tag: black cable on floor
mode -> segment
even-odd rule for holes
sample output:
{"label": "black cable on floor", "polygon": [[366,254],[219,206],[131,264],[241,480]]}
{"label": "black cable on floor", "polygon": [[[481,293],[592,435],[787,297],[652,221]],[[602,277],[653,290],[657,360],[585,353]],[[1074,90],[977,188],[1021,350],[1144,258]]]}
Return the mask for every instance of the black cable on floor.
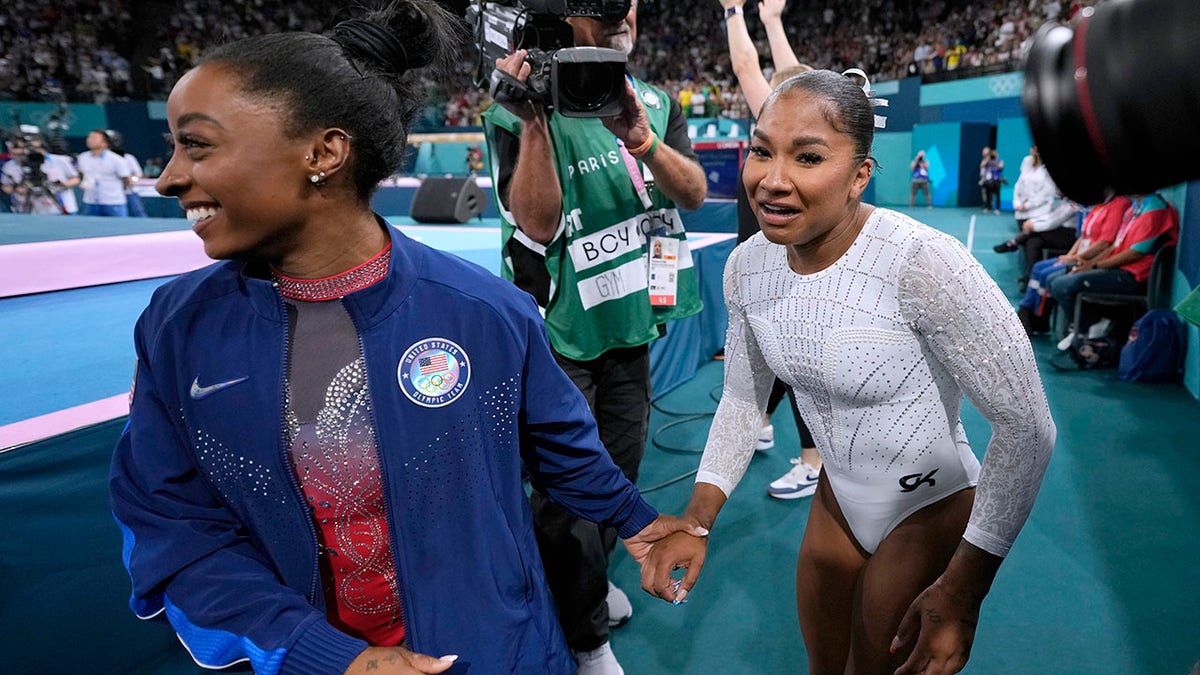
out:
{"label": "black cable on floor", "polygon": [[[703,446],[699,449],[669,445],[659,441],[661,434],[674,427],[699,420],[712,417],[716,412],[683,412],[666,410],[659,405],[657,401],[652,400],[651,404],[654,409],[663,414],[677,418],[659,427],[650,439],[650,443],[664,451],[673,454],[699,454],[703,453]],[[697,474],[698,468],[690,471],[653,486],[638,489],[643,494],[653,492],[664,488],[687,479]],[[709,391],[709,398],[718,403],[720,399],[719,393],[723,385],[719,384]]]}
{"label": "black cable on floor", "polygon": [[698,469],[696,469],[677,476],[657,485],[646,488],[639,488],[639,492],[644,495],[669,486],[673,484],[687,479],[698,473]]}

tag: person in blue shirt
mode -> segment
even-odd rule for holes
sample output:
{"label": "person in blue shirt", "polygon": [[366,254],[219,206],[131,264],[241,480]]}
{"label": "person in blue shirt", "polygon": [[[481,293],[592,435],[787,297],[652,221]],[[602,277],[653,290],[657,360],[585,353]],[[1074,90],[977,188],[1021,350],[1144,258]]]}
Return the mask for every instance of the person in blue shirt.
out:
{"label": "person in blue shirt", "polygon": [[925,156],[925,150],[920,150],[910,165],[911,175],[910,209],[915,205],[916,196],[918,192],[923,191],[925,195],[925,199],[927,208],[931,206],[930,180],[929,173],[929,163]]}
{"label": "person in blue shirt", "polygon": [[1000,210],[1000,191],[1004,180],[1003,176],[1004,162],[999,159],[997,150],[988,147],[984,147],[980,167],[980,183],[983,200],[983,212],[991,210],[998,214]]}

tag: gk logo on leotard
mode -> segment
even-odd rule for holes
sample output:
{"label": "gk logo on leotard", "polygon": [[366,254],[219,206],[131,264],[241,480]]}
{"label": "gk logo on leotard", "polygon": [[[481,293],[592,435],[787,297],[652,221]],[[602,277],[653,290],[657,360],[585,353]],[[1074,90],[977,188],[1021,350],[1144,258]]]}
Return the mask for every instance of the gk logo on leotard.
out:
{"label": "gk logo on leotard", "polygon": [[918,473],[905,476],[899,479],[899,483],[903,492],[906,493],[914,491],[923,484],[927,484],[932,487],[936,485],[936,481],[933,477],[939,469],[935,469],[927,474]]}

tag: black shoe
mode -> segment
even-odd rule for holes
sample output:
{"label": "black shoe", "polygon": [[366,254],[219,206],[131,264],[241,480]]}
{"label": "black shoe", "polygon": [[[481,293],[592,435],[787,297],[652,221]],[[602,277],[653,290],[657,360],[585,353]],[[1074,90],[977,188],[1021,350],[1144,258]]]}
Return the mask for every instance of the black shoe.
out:
{"label": "black shoe", "polygon": [[1018,311],[1018,317],[1027,335],[1031,336],[1048,334],[1050,330],[1049,319],[1048,315],[1039,316],[1034,314],[1028,307],[1020,307]]}
{"label": "black shoe", "polygon": [[1013,241],[1009,240],[993,247],[993,250],[998,253],[1006,253],[1018,250],[1018,246]]}

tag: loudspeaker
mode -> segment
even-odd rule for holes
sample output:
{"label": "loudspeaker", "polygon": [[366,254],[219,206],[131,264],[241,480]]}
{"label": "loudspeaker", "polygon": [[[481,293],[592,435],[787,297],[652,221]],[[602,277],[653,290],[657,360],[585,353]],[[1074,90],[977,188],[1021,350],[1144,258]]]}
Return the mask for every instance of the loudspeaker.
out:
{"label": "loudspeaker", "polygon": [[423,223],[465,223],[473,217],[480,215],[484,208],[485,195],[476,183],[474,177],[429,177],[424,179],[416,191],[411,205],[410,216],[413,220]]}

